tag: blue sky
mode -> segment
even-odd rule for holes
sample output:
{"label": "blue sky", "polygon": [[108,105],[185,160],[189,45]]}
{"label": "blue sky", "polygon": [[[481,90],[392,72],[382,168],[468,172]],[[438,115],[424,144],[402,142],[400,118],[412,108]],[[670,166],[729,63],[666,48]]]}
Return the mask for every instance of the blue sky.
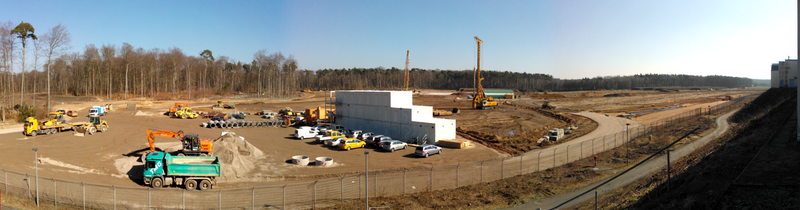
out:
{"label": "blue sky", "polygon": [[369,67],[404,68],[406,50],[411,50],[411,68],[470,70],[476,65],[476,45],[473,35],[482,39],[482,69],[550,74],[557,78],[571,79],[588,77],[647,73],[736,76],[768,80],[770,64],[797,55],[797,1],[778,0],[772,1],[636,1],[630,0],[574,1],[258,1],[14,1],[0,0],[0,22],[30,22],[36,29],[36,34],[42,34],[59,23],[65,24],[72,35],[73,51],[82,52],[86,44],[114,44],[119,46],[124,42],[146,49],[178,47],[187,55],[196,55],[208,48],[217,56],[227,56],[234,60],[249,63],[259,49],[295,56],[301,69]]}

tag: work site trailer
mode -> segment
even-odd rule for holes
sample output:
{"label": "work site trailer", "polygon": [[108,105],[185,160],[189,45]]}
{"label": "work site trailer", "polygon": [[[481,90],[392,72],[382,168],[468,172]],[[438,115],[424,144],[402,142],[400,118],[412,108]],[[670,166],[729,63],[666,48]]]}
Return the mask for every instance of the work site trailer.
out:
{"label": "work site trailer", "polygon": [[163,186],[178,185],[184,185],[187,190],[193,190],[197,189],[204,190],[211,189],[216,183],[216,178],[222,175],[218,157],[192,156],[173,156],[165,152],[152,152],[147,155],[145,159],[145,169],[143,175],[145,184],[155,188],[159,188]]}

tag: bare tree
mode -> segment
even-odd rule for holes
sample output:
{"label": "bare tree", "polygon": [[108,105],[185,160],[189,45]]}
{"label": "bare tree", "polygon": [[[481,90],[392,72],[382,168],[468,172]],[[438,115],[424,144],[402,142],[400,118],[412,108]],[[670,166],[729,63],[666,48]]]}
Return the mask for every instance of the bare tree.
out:
{"label": "bare tree", "polygon": [[132,58],[134,52],[133,51],[133,46],[127,43],[123,43],[121,47],[120,48],[120,53],[123,58],[123,61],[125,65],[125,83],[124,94],[124,98],[127,99],[128,89],[128,76],[130,61]]}
{"label": "bare tree", "polygon": [[116,54],[116,49],[115,45],[111,44],[104,44],[101,49],[103,61],[106,67],[107,84],[106,85],[106,95],[107,99],[111,99],[111,84],[112,68],[114,58]]}
{"label": "bare tree", "polygon": [[3,85],[1,86],[3,90],[3,102],[1,107],[0,105],[0,112],[2,116],[2,121],[5,122],[5,111],[9,103],[13,100],[11,96],[13,92],[13,54],[16,43],[14,41],[14,37],[11,32],[13,25],[11,21],[4,23],[0,23],[0,54],[2,54],[2,66],[1,66],[4,70],[4,74],[1,79],[2,79]]}
{"label": "bare tree", "polygon": [[71,41],[71,37],[69,32],[66,27],[59,23],[59,24],[50,29],[48,32],[43,35],[43,39],[46,45],[46,49],[48,57],[47,74],[47,109],[49,113],[51,110],[51,92],[50,82],[51,72],[50,68],[51,60],[53,56],[58,56],[72,48],[69,44]]}

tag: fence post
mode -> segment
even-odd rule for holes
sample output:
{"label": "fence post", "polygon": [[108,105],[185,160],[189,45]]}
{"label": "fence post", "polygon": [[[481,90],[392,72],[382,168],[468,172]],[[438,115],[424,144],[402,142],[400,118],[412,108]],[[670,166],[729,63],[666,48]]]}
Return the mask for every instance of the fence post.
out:
{"label": "fence post", "polygon": [[151,192],[151,188],[148,188],[148,196],[147,194],[148,200],[148,210],[151,206],[151,198],[150,200],[151,195],[150,190]]}
{"label": "fence post", "polygon": [[403,180],[403,193],[406,194],[406,173],[407,169],[405,168],[404,167]]}
{"label": "fence post", "polygon": [[540,171],[541,155],[541,153],[544,151],[540,151],[537,158],[537,172]]}
{"label": "fence post", "polygon": [[501,158],[501,179],[504,179],[504,166],[505,158]]}
{"label": "fence post", "polygon": [[114,204],[113,205],[115,210],[116,210],[116,188],[115,186],[111,186],[113,187],[113,196],[114,194],[113,199]]}
{"label": "fence post", "polygon": [[460,187],[459,186],[459,173],[460,163],[457,164],[456,179],[456,188]]}
{"label": "fence post", "polygon": [[566,153],[567,161],[564,163],[568,163],[570,162],[569,159],[569,147],[572,145],[568,145],[566,149]]}
{"label": "fence post", "polygon": [[483,182],[483,164],[485,161],[484,159],[481,163],[480,170],[480,181]]}
{"label": "fence post", "polygon": [[285,186],[284,184],[283,193],[283,199],[282,203],[283,205],[283,209],[286,209],[286,189],[288,185],[287,183]]}
{"label": "fence post", "polygon": [[185,194],[186,190],[182,190],[182,209],[186,209],[185,202]]}
{"label": "fence post", "polygon": [[50,178],[53,180],[54,186],[54,205],[56,208],[57,210],[57,186],[56,182],[54,178]]}
{"label": "fence post", "polygon": [[363,198],[361,196],[362,185],[361,182],[361,175],[360,173],[358,177],[359,179],[359,194],[358,192],[359,196],[359,199]]}
{"label": "fence post", "polygon": [[344,198],[342,197],[344,197],[343,194],[344,194],[343,190],[344,192],[343,187],[343,183],[344,175],[340,180],[340,198],[343,203]]}
{"label": "fence post", "polygon": [[553,151],[553,163],[554,161],[552,168],[555,168],[556,166],[556,152],[558,148],[557,147],[553,149],[554,153]]}
{"label": "fence post", "polygon": [[313,197],[314,201],[313,202],[313,209],[316,209],[316,203],[317,199],[316,194],[316,184],[319,182],[315,181],[313,187]]}
{"label": "fence post", "polygon": [[596,139],[595,137],[593,140],[592,138],[592,155],[595,155],[596,154],[594,148],[595,148],[594,143]]}
{"label": "fence post", "polygon": [[433,170],[434,166],[432,166],[430,172],[430,190],[433,191]]}
{"label": "fence post", "polygon": [[524,155],[526,154],[524,152],[520,157],[520,161],[519,159],[520,164],[519,171],[519,175],[522,175],[523,173],[522,164]]}
{"label": "fence post", "polygon": [[218,192],[218,209],[222,210],[220,209],[222,209],[221,206],[221,188]]}
{"label": "fence post", "polygon": [[378,195],[378,172],[377,170],[374,174],[376,175],[374,175],[375,179],[375,187],[374,185],[375,193],[375,197],[379,196]]}
{"label": "fence post", "polygon": [[[85,183],[81,182],[82,186],[83,202],[83,209],[85,210],[86,206],[85,189]],[[149,205],[149,190],[148,192],[148,207]]]}
{"label": "fence post", "polygon": [[254,210],[255,208],[254,209],[255,203],[255,187],[253,187],[252,192],[251,205],[251,209]]}

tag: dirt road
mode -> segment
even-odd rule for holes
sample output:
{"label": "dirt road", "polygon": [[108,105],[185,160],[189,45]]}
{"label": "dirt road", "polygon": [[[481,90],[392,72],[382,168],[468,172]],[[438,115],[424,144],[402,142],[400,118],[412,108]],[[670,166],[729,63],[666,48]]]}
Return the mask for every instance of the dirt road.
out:
{"label": "dirt road", "polygon": [[[627,185],[637,180],[650,175],[666,166],[666,159],[662,157],[652,159],[627,173],[597,189],[598,195],[602,194]],[[731,112],[721,116],[716,119],[717,129],[699,139],[685,145],[671,152],[670,156],[670,160],[675,161],[689,154],[698,148],[717,138],[730,129],[727,120],[735,111]],[[508,210],[513,210],[534,209],[538,208],[545,209],[550,209],[594,187],[607,180],[606,179],[570,192],[557,195],[542,199],[529,201],[522,205],[506,208]],[[593,193],[589,193],[560,207],[561,208],[567,208],[595,198]]]}

